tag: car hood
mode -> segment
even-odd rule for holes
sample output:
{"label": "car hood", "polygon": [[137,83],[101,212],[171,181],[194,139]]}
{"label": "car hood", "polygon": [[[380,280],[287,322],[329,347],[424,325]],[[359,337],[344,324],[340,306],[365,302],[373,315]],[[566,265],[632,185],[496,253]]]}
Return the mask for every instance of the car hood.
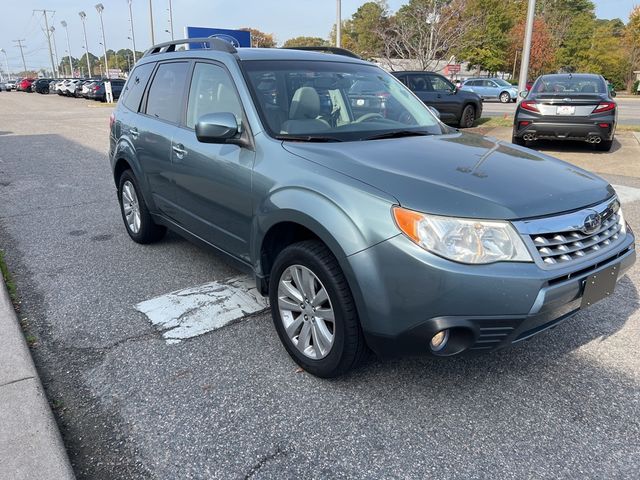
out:
{"label": "car hood", "polygon": [[526,148],[478,135],[459,132],[445,135],[321,144],[284,142],[283,147],[289,152],[357,179],[391,195],[404,207],[428,213],[462,217],[496,219],[521,219],[542,216],[575,210],[601,202],[611,197],[615,192],[609,184],[598,176],[570,164]]}

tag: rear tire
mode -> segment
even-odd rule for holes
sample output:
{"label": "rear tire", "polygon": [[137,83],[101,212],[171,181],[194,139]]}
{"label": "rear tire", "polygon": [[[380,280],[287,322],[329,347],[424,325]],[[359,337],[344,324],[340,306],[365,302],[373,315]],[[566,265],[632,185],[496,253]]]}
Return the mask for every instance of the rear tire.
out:
{"label": "rear tire", "polygon": [[[276,259],[270,274],[269,296],[274,324],[279,337],[288,353],[298,365],[311,374],[325,378],[336,377],[344,374],[361,363],[368,351],[353,298],[345,277],[335,257],[323,243],[316,239],[293,244],[285,248]],[[321,292],[326,293],[326,300],[314,305],[312,296],[319,297]],[[297,280],[303,280],[299,286]]]}
{"label": "rear tire", "polygon": [[134,174],[131,170],[125,170],[120,177],[118,191],[118,198],[122,216],[127,232],[133,241],[142,244],[147,244],[155,242],[161,239],[166,234],[166,227],[155,224],[149,212]]}
{"label": "rear tire", "polygon": [[511,100],[510,94],[507,92],[502,92],[499,96],[499,98],[500,102],[505,104],[510,102]]}
{"label": "rear tire", "polygon": [[599,143],[598,144],[594,144],[596,150],[599,151],[608,152],[611,150],[613,143],[613,139],[611,140],[603,140]]}
{"label": "rear tire", "polygon": [[472,104],[468,104],[463,109],[459,123],[460,128],[470,128],[474,126],[475,120],[475,108]]}
{"label": "rear tire", "polygon": [[525,146],[526,144],[525,140],[519,137],[513,136],[512,137],[512,144],[514,144],[520,146]]}

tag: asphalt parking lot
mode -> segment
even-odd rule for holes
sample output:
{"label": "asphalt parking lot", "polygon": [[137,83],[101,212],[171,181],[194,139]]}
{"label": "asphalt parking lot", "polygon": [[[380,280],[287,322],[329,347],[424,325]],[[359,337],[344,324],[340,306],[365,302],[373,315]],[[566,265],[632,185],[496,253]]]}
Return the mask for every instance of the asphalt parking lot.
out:
{"label": "asphalt parking lot", "polygon": [[[16,282],[21,301],[20,314],[31,341],[34,357],[78,479],[304,478],[637,478],[640,465],[640,362],[639,265],[619,282],[615,295],[518,347],[485,356],[452,358],[370,359],[364,367],[339,380],[321,380],[299,371],[281,346],[267,313],[261,310],[213,331],[172,343],[135,306],[162,294],[237,277],[239,273],[215,254],[173,235],[150,247],[132,243],[122,224],[107,156],[109,108],[84,100],[3,91],[0,95],[0,244]],[[555,153],[578,162],[588,162],[623,191],[625,215],[632,226],[640,226],[640,175],[636,175],[640,144],[628,133],[610,154],[593,153],[586,145],[564,146]]]}

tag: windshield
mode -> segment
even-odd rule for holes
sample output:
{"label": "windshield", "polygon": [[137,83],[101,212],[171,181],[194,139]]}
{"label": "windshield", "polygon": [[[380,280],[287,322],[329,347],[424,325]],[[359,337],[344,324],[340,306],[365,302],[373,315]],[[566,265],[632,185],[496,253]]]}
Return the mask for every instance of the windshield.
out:
{"label": "windshield", "polygon": [[256,105],[264,123],[274,138],[304,141],[354,141],[370,139],[374,137],[387,138],[395,132],[400,136],[414,134],[441,134],[447,130],[420,100],[415,97],[403,84],[379,68],[372,65],[321,61],[254,61],[242,61]]}
{"label": "windshield", "polygon": [[557,94],[561,95],[572,94],[602,94],[607,93],[607,88],[604,82],[600,77],[593,75],[555,75],[551,76],[543,76],[538,79],[532,89],[534,93]]}
{"label": "windshield", "polygon": [[513,85],[503,79],[494,79],[494,83],[495,81],[498,85],[503,86],[513,87]]}

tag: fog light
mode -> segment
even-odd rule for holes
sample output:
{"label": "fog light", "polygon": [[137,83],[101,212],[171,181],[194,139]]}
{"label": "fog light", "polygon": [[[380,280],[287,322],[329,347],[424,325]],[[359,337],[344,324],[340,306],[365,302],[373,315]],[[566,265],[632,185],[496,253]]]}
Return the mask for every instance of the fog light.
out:
{"label": "fog light", "polygon": [[432,338],[430,342],[430,347],[432,351],[436,352],[442,350],[446,345],[448,341],[449,335],[449,330],[447,329],[439,332],[435,334]]}

